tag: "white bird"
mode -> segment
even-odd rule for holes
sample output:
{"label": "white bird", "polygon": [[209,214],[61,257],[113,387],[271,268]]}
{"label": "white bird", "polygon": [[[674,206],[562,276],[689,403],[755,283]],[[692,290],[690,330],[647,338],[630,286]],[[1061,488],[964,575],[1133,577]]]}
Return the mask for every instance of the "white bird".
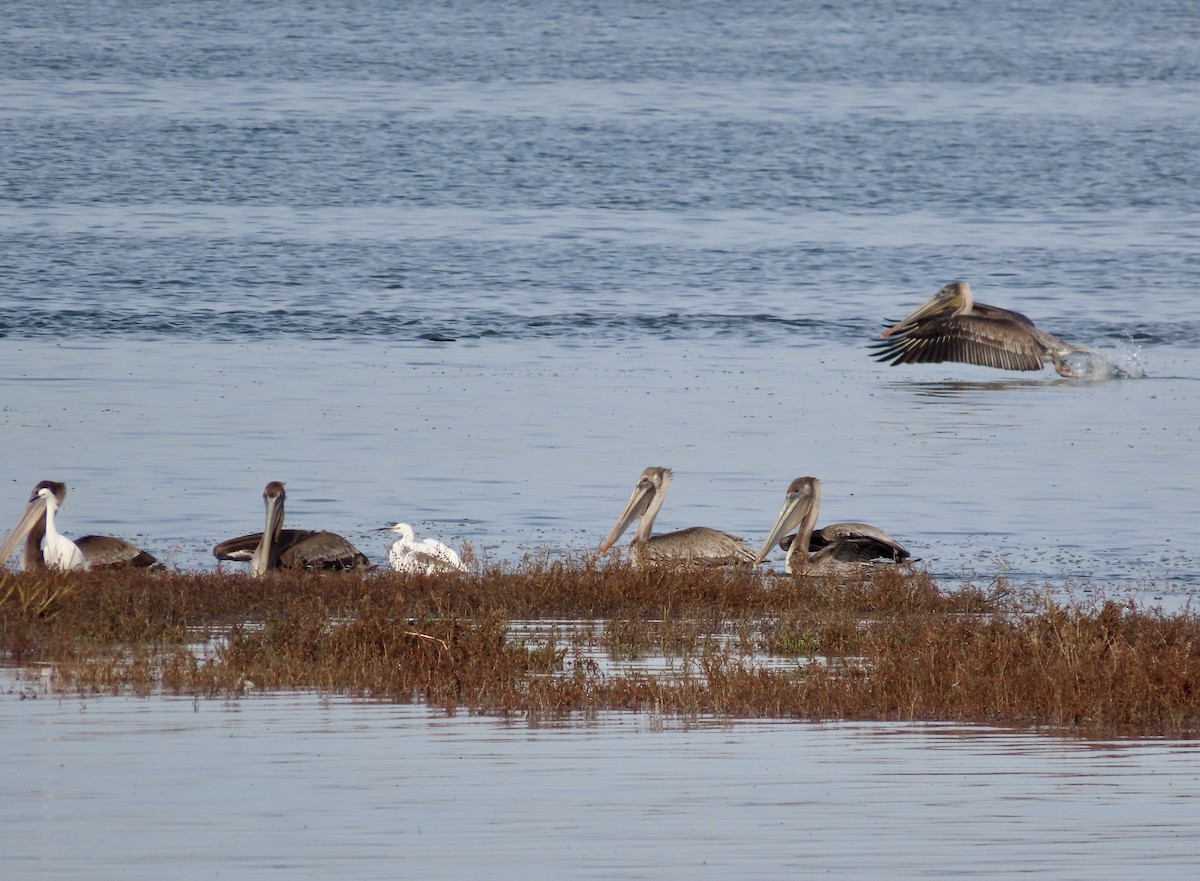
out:
{"label": "white bird", "polygon": [[44,561],[49,567],[66,570],[86,569],[90,568],[78,546],[65,536],[58,532],[55,523],[55,515],[58,508],[58,501],[51,489],[43,487],[37,490],[37,497],[43,500],[45,507],[45,534],[42,547]]}
{"label": "white bird", "polygon": [[[66,484],[57,481],[43,480],[35,486],[20,520],[0,547],[0,567],[4,564],[19,544],[24,543],[21,558],[21,568],[25,571],[38,571],[49,565],[44,549],[46,526],[47,499],[53,498],[57,510],[63,506],[67,493]],[[163,568],[153,555],[122,539],[101,535],[83,535],[72,542],[82,555],[88,569],[137,567],[144,568]]]}
{"label": "white bird", "polygon": [[399,522],[378,530],[396,533],[398,537],[390,546],[388,552],[388,565],[394,571],[415,574],[429,574],[454,571],[466,572],[467,568],[457,553],[447,545],[432,538],[426,538],[417,543],[413,528],[407,523]]}

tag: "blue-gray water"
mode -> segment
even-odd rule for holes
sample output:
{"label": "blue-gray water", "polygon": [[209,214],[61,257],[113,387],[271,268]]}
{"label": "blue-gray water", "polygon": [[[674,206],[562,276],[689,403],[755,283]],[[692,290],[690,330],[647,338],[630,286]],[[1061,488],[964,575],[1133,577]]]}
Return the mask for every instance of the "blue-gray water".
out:
{"label": "blue-gray water", "polygon": [[[1200,180],[1200,15],[1190,3],[951,4],[629,3],[163,3],[148,7],[96,2],[7,4],[0,46],[0,485],[7,528],[39,478],[68,481],[63,531],[120,533],[182,568],[211,568],[214,541],[261,527],[263,483],[287,481],[290,524],[341,531],[381,561],[384,541],[370,529],[397,519],[496,559],[596,547],[646,464],[673,465],[677,477],[657,527],[717,526],[761,541],[793,476],[813,473],[825,482],[822,520],[863,519],[893,531],[939,575],[1009,573],[1023,582],[1095,581],[1184,597],[1200,585],[1199,518]],[[1055,335],[1101,349],[1145,378],[1087,383],[949,364],[891,368],[869,360],[866,342],[945,283],[962,277],[982,300],[1022,310]]]}
{"label": "blue-gray water", "polygon": [[433,717],[422,707],[371,704],[284,693],[228,703],[172,699],[24,700],[0,693],[0,727],[7,763],[0,778],[0,818],[5,830],[5,868],[11,878],[98,879],[302,878],[541,879],[1011,878],[1027,874],[1053,879],[1193,879],[1200,864],[1195,742],[1068,742],[1021,732],[947,725],[815,724],[771,721],[687,727],[631,714],[606,714],[590,723],[535,729],[483,719]]}
{"label": "blue-gray water", "polygon": [[[1192,2],[678,3],[89,2],[4,4],[0,56],[0,529],[15,521],[34,482],[49,477],[71,484],[62,529],[130,536],[180,568],[209,568],[215,540],[260,527],[263,483],[287,480],[291,524],[340,530],[382,561],[378,526],[396,519],[499,559],[597,546],[644,465],[674,465],[677,477],[658,526],[716,525],[761,541],[795,475],[824,479],[824,520],[865,519],[893,531],[940,575],[1080,583],[1184,602],[1199,587],[1200,437],[1200,161],[1200,15]],[[228,704],[158,699],[59,700],[7,670],[0,693],[0,796],[7,866],[26,877],[713,877],[1006,877],[1033,871],[1051,878],[1195,877],[1196,779],[1192,750],[1178,743],[1078,744],[984,729],[770,723],[655,731],[656,721],[617,713],[596,725],[542,731],[312,696],[266,695]],[[1084,383],[949,364],[890,368],[868,359],[866,342],[942,285],[966,277],[981,300],[1021,310],[1061,338],[1098,347],[1145,378]]]}

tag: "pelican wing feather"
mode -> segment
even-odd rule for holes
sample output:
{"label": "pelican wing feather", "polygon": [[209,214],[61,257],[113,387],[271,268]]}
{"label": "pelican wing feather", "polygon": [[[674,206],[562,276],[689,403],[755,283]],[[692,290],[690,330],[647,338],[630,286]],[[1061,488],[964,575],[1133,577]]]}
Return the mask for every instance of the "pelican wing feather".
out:
{"label": "pelican wing feather", "polygon": [[[220,560],[239,562],[250,562],[255,551],[262,539],[262,532],[257,532],[221,541],[213,548],[213,555]],[[279,542],[281,546],[289,546],[312,534],[311,530],[286,529],[281,529]]]}
{"label": "pelican wing feather", "polygon": [[1041,371],[1047,358],[1047,344],[1028,318],[1018,313],[976,303],[972,313],[934,319],[911,326],[870,344],[876,359],[894,366],[898,364],[936,363],[951,361],[1016,371]]}
{"label": "pelican wing feather", "polygon": [[162,568],[162,564],[151,554],[127,541],[113,536],[95,535],[88,535],[75,540],[76,545],[91,568]]}
{"label": "pelican wing feather", "polygon": [[347,539],[335,533],[324,531],[314,531],[289,544],[280,539],[280,563],[283,568],[300,569],[316,569],[337,570],[370,567],[370,560],[355,548]]}
{"label": "pelican wing feather", "polygon": [[688,565],[715,566],[748,565],[754,562],[755,554],[743,538],[708,527],[691,527],[685,529],[653,536],[646,540],[636,540],[631,547],[631,558],[637,563],[679,563]]}
{"label": "pelican wing feather", "polygon": [[866,562],[880,558],[900,562],[910,559],[911,554],[906,548],[885,530],[863,523],[846,522],[827,525],[814,531],[809,544],[809,552],[816,553],[827,547],[835,548],[829,554],[837,559],[849,562]]}

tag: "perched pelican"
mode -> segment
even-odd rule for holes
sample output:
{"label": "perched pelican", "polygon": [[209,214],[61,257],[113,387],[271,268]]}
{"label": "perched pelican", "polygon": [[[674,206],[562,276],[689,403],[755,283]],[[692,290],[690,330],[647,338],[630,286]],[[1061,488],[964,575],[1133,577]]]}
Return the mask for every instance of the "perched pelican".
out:
{"label": "perched pelican", "polygon": [[[902,562],[911,556],[908,550],[887,532],[864,523],[836,523],[814,530],[819,511],[821,492],[820,481],[813,477],[798,477],[789,484],[783,507],[762,548],[754,561],[755,566],[762,562],[777,542],[787,549],[785,568],[786,573],[810,572],[814,574],[859,572],[863,565],[880,558],[893,562]],[[783,536],[798,525],[800,531],[788,541]]]}
{"label": "perched pelican", "polygon": [[724,566],[751,563],[754,559],[753,551],[742,538],[711,528],[693,527],[652,537],[653,523],[664,501],[673,473],[666,467],[648,467],[642,473],[622,513],[612,531],[599,549],[600,554],[607,551],[635,519],[641,518],[629,551],[629,560],[635,566],[675,563]]}
{"label": "perched pelican", "polygon": [[26,572],[53,566],[60,568],[93,568],[162,567],[154,556],[126,541],[111,536],[93,535],[84,536],[70,543],[81,556],[84,565],[62,565],[74,559],[74,554],[60,542],[67,541],[54,527],[54,516],[65,501],[68,487],[62,482],[45,480],[38,483],[30,496],[25,512],[0,548],[0,565],[7,560],[18,544],[24,541],[20,565]]}
{"label": "perched pelican", "polygon": [[1066,343],[1039,329],[1023,314],[974,301],[971,289],[966,281],[947,284],[905,319],[889,326],[880,339],[871,344],[876,359],[894,365],[904,363],[932,363],[952,361],[1011,370],[1040,371],[1050,361],[1059,375],[1067,377],[1086,375],[1086,371],[1070,364],[1065,357],[1074,354],[1099,355],[1094,349]]}
{"label": "perched pelican", "polygon": [[263,495],[266,511],[265,531],[223,541],[214,547],[213,553],[218,559],[251,563],[251,574],[258,576],[270,570],[282,568],[297,569],[350,569],[370,566],[369,560],[342,536],[326,531],[283,529],[285,493],[283,482],[273,481],[266,485]]}
{"label": "perched pelican", "polygon": [[439,572],[457,571],[466,572],[467,568],[454,550],[443,543],[432,538],[426,538],[419,542],[415,541],[415,532],[409,524],[400,522],[378,530],[394,532],[399,536],[389,547],[388,556],[389,567],[394,571],[418,574],[433,574]]}

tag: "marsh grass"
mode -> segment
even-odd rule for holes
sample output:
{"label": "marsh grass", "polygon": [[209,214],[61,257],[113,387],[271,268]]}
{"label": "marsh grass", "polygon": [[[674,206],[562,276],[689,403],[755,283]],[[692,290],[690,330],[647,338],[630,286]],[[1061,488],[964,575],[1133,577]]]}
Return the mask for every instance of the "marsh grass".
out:
{"label": "marsh grass", "polygon": [[[1063,601],[996,583],[943,589],[922,569],[889,569],[857,581],[779,578],[746,572],[634,570],[619,564],[529,559],[520,566],[432,576],[283,574],[261,579],[226,574],[119,572],[7,574],[0,577],[0,649],[7,664],[50,664],[54,689],[63,692],[236,696],[264,689],[305,689],[399,701],[421,701],[444,710],[521,715],[533,720],[619,708],[689,716],[936,720],[1029,724],[1074,731],[1188,736],[1200,729],[1200,622],[1191,610],[1169,615],[1109,601]],[[551,626],[538,638],[528,638],[528,623],[540,621],[579,622],[579,627]],[[657,667],[637,662],[657,658],[672,661]]]}
{"label": "marsh grass", "polygon": [[0,608],[12,606],[25,617],[53,615],[61,600],[65,599],[73,587],[73,582],[52,581],[42,578],[18,578],[6,573],[0,573]]}

